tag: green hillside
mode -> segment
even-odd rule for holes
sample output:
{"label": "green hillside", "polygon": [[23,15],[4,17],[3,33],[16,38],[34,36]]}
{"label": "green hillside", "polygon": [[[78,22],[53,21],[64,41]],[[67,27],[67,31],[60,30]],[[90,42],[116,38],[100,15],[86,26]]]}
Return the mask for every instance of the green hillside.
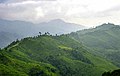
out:
{"label": "green hillside", "polygon": [[73,39],[81,42],[82,40],[82,43],[91,49],[92,49],[94,50],[89,50],[89,52],[93,53],[102,57],[112,60],[113,63],[120,67],[120,26],[118,25],[116,25],[108,23],[109,24],[104,24],[100,26],[95,27],[97,28],[88,29],[84,30],[71,33],[70,35]]}
{"label": "green hillside", "polygon": [[117,67],[110,62],[111,61],[106,60],[101,57],[94,55],[88,52],[91,49],[89,49],[80,42],[77,41],[71,38],[67,35],[55,36],[43,35],[41,36],[25,38],[20,41],[16,41],[12,43],[8,46],[0,51],[0,75],[3,76],[101,76],[104,71],[107,71],[117,69]]}

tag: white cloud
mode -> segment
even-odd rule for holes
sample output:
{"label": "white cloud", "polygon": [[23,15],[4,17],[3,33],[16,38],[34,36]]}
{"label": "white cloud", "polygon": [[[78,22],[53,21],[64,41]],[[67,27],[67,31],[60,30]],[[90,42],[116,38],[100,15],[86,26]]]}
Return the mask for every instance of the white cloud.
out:
{"label": "white cloud", "polygon": [[56,19],[58,18],[63,19],[69,22],[73,22],[85,25],[98,25],[99,23],[108,22],[118,23],[120,20],[120,14],[119,16],[120,10],[119,6],[120,4],[120,0],[6,0],[6,2],[2,3],[0,3],[0,18],[10,19],[14,19],[30,21],[34,22],[43,21],[47,21],[52,19]]}
{"label": "white cloud", "polygon": [[37,7],[36,9],[35,7],[36,13],[36,19],[41,18],[39,17],[44,17],[44,14],[42,9],[40,8],[42,7]]}

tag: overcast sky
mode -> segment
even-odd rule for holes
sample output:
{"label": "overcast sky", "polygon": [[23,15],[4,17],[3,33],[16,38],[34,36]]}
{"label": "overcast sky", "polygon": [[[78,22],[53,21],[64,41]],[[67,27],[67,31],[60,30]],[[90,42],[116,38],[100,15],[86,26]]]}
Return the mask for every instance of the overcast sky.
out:
{"label": "overcast sky", "polygon": [[0,0],[0,18],[12,20],[16,20],[31,21],[35,23],[37,22],[41,22],[48,21],[54,19],[61,19],[68,22],[81,24],[82,25],[91,27],[89,26],[92,26],[99,25],[103,23],[112,22],[110,23],[120,24],[120,0]]}

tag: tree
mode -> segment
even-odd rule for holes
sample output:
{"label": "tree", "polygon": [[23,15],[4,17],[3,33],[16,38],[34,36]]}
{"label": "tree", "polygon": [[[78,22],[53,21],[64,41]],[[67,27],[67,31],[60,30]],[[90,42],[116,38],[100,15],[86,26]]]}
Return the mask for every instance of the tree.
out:
{"label": "tree", "polygon": [[115,69],[112,73],[111,71],[111,76],[120,76],[120,69],[116,70]]}
{"label": "tree", "polygon": [[111,72],[105,72],[101,75],[104,76],[120,76],[120,69],[116,70],[115,70]]}
{"label": "tree", "polygon": [[46,31],[47,35],[51,35],[49,34],[51,33],[47,32]]}
{"label": "tree", "polygon": [[16,41],[16,43],[20,41],[17,39],[16,39],[15,43]]}
{"label": "tree", "polygon": [[58,36],[57,33],[56,36]]}
{"label": "tree", "polygon": [[40,36],[41,36],[41,34],[43,33],[39,32]]}
{"label": "tree", "polygon": [[110,76],[110,72],[105,72],[101,75],[104,76]]}
{"label": "tree", "polygon": [[46,35],[47,35],[46,31],[45,34]]}

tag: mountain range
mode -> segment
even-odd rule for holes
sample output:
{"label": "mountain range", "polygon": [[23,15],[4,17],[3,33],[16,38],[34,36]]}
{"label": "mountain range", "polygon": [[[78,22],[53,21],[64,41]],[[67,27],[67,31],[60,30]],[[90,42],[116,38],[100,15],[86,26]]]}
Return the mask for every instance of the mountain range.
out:
{"label": "mountain range", "polygon": [[[0,37],[1,35],[0,42],[1,42],[0,44],[0,48],[2,48],[9,44],[11,42],[17,39],[20,39],[25,37],[34,36],[38,35],[40,31],[43,35],[43,33],[48,32],[54,35],[57,34],[62,34],[71,33],[69,32],[80,30],[85,28],[84,26],[71,23],[68,23],[63,21],[59,19],[48,21],[50,22],[45,22],[36,24],[29,22],[15,20],[15,21],[6,20],[0,19]],[[4,36],[1,36],[2,35],[4,34]]]}
{"label": "mountain range", "polygon": [[33,37],[27,37],[20,40],[13,41],[11,44],[2,49],[0,49],[0,75],[15,76],[17,75],[22,76],[106,76],[108,71],[115,70],[120,68],[120,59],[119,55],[120,51],[119,44],[120,44],[119,40],[120,36],[120,27],[119,25],[115,25],[111,23],[107,23],[109,24],[103,24],[94,28],[86,29],[75,32],[74,32],[67,34],[55,35],[47,33],[38,35]]}

